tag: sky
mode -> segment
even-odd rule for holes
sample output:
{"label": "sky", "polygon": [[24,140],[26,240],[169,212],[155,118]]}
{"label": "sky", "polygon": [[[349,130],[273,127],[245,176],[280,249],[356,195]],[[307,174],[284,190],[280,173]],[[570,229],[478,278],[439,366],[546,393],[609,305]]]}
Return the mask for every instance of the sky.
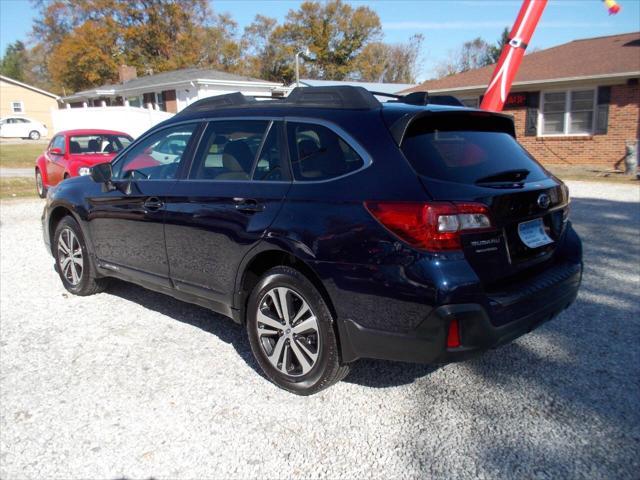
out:
{"label": "sky", "polygon": [[[413,34],[420,33],[425,37],[420,60],[421,66],[418,80],[425,80],[433,76],[435,67],[464,42],[479,36],[490,42],[496,41],[504,27],[511,27],[521,6],[521,0],[354,0],[347,2],[355,6],[365,5],[375,10],[380,17],[385,41],[393,43],[407,41]],[[567,42],[575,39],[631,32],[640,30],[640,0],[617,0],[622,9],[618,15],[609,16],[602,0],[550,0],[531,42],[530,48],[542,49]],[[215,12],[229,12],[242,28],[253,20],[256,14],[270,16],[282,21],[289,10],[298,6],[302,2],[295,0],[213,0],[212,5]],[[29,34],[35,13],[28,0],[0,0],[0,49],[3,53],[7,45],[16,40],[29,41]]]}

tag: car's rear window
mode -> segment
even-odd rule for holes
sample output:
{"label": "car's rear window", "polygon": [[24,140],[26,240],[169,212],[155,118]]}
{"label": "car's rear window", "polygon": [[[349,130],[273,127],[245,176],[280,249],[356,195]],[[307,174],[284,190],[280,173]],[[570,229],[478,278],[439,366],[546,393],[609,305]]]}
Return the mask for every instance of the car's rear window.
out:
{"label": "car's rear window", "polygon": [[480,122],[448,121],[439,122],[432,119],[423,121],[419,120],[409,127],[401,146],[403,152],[418,174],[437,179],[460,183],[475,183],[484,179],[497,178],[505,172],[526,171],[526,181],[539,181],[546,177],[544,170],[509,133],[492,129],[490,118],[486,118],[483,126]]}

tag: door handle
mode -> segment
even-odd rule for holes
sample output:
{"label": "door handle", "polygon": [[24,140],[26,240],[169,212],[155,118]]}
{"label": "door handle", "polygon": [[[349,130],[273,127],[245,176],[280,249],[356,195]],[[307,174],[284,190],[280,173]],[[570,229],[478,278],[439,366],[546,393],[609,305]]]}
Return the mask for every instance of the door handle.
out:
{"label": "door handle", "polygon": [[154,211],[158,210],[164,206],[164,202],[162,202],[159,198],[155,197],[150,197],[145,201],[143,205],[146,210]]}
{"label": "door handle", "polygon": [[260,203],[255,200],[251,199],[239,198],[234,198],[233,200],[235,204],[235,208],[239,211],[247,213],[256,213],[264,211],[265,205]]}

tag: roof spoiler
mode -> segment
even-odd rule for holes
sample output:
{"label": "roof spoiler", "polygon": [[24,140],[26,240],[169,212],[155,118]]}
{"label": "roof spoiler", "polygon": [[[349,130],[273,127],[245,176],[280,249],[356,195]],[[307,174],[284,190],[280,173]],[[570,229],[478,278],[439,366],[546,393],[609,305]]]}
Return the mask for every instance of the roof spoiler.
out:
{"label": "roof spoiler", "polygon": [[389,101],[389,103],[400,103],[419,106],[434,105],[438,105],[457,106],[464,107],[464,104],[460,100],[453,96],[449,95],[429,95],[429,93],[425,91],[413,92],[406,95],[401,95],[372,91],[371,94],[378,96],[388,97],[394,99]]}
{"label": "roof spoiler", "polygon": [[411,125],[415,122],[422,119],[443,118],[448,118],[452,119],[460,117],[460,125],[469,124],[474,120],[481,130],[492,131],[500,131],[509,134],[516,139],[516,132],[513,117],[507,114],[478,110],[445,110],[435,111],[424,110],[413,113],[408,113],[397,119],[388,129],[397,145],[401,145],[404,138]]}

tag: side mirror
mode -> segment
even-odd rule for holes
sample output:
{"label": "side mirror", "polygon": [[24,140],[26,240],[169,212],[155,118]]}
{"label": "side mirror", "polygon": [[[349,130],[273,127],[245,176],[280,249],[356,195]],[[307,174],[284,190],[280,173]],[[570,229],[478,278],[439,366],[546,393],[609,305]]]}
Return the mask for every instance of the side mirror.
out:
{"label": "side mirror", "polygon": [[50,154],[55,155],[62,155],[63,153],[61,149],[56,147],[57,148],[51,148],[49,151]]}
{"label": "side mirror", "polygon": [[92,167],[90,175],[93,181],[97,183],[102,183],[106,184],[111,182],[112,174],[112,166],[110,162],[104,162],[96,165]]}

